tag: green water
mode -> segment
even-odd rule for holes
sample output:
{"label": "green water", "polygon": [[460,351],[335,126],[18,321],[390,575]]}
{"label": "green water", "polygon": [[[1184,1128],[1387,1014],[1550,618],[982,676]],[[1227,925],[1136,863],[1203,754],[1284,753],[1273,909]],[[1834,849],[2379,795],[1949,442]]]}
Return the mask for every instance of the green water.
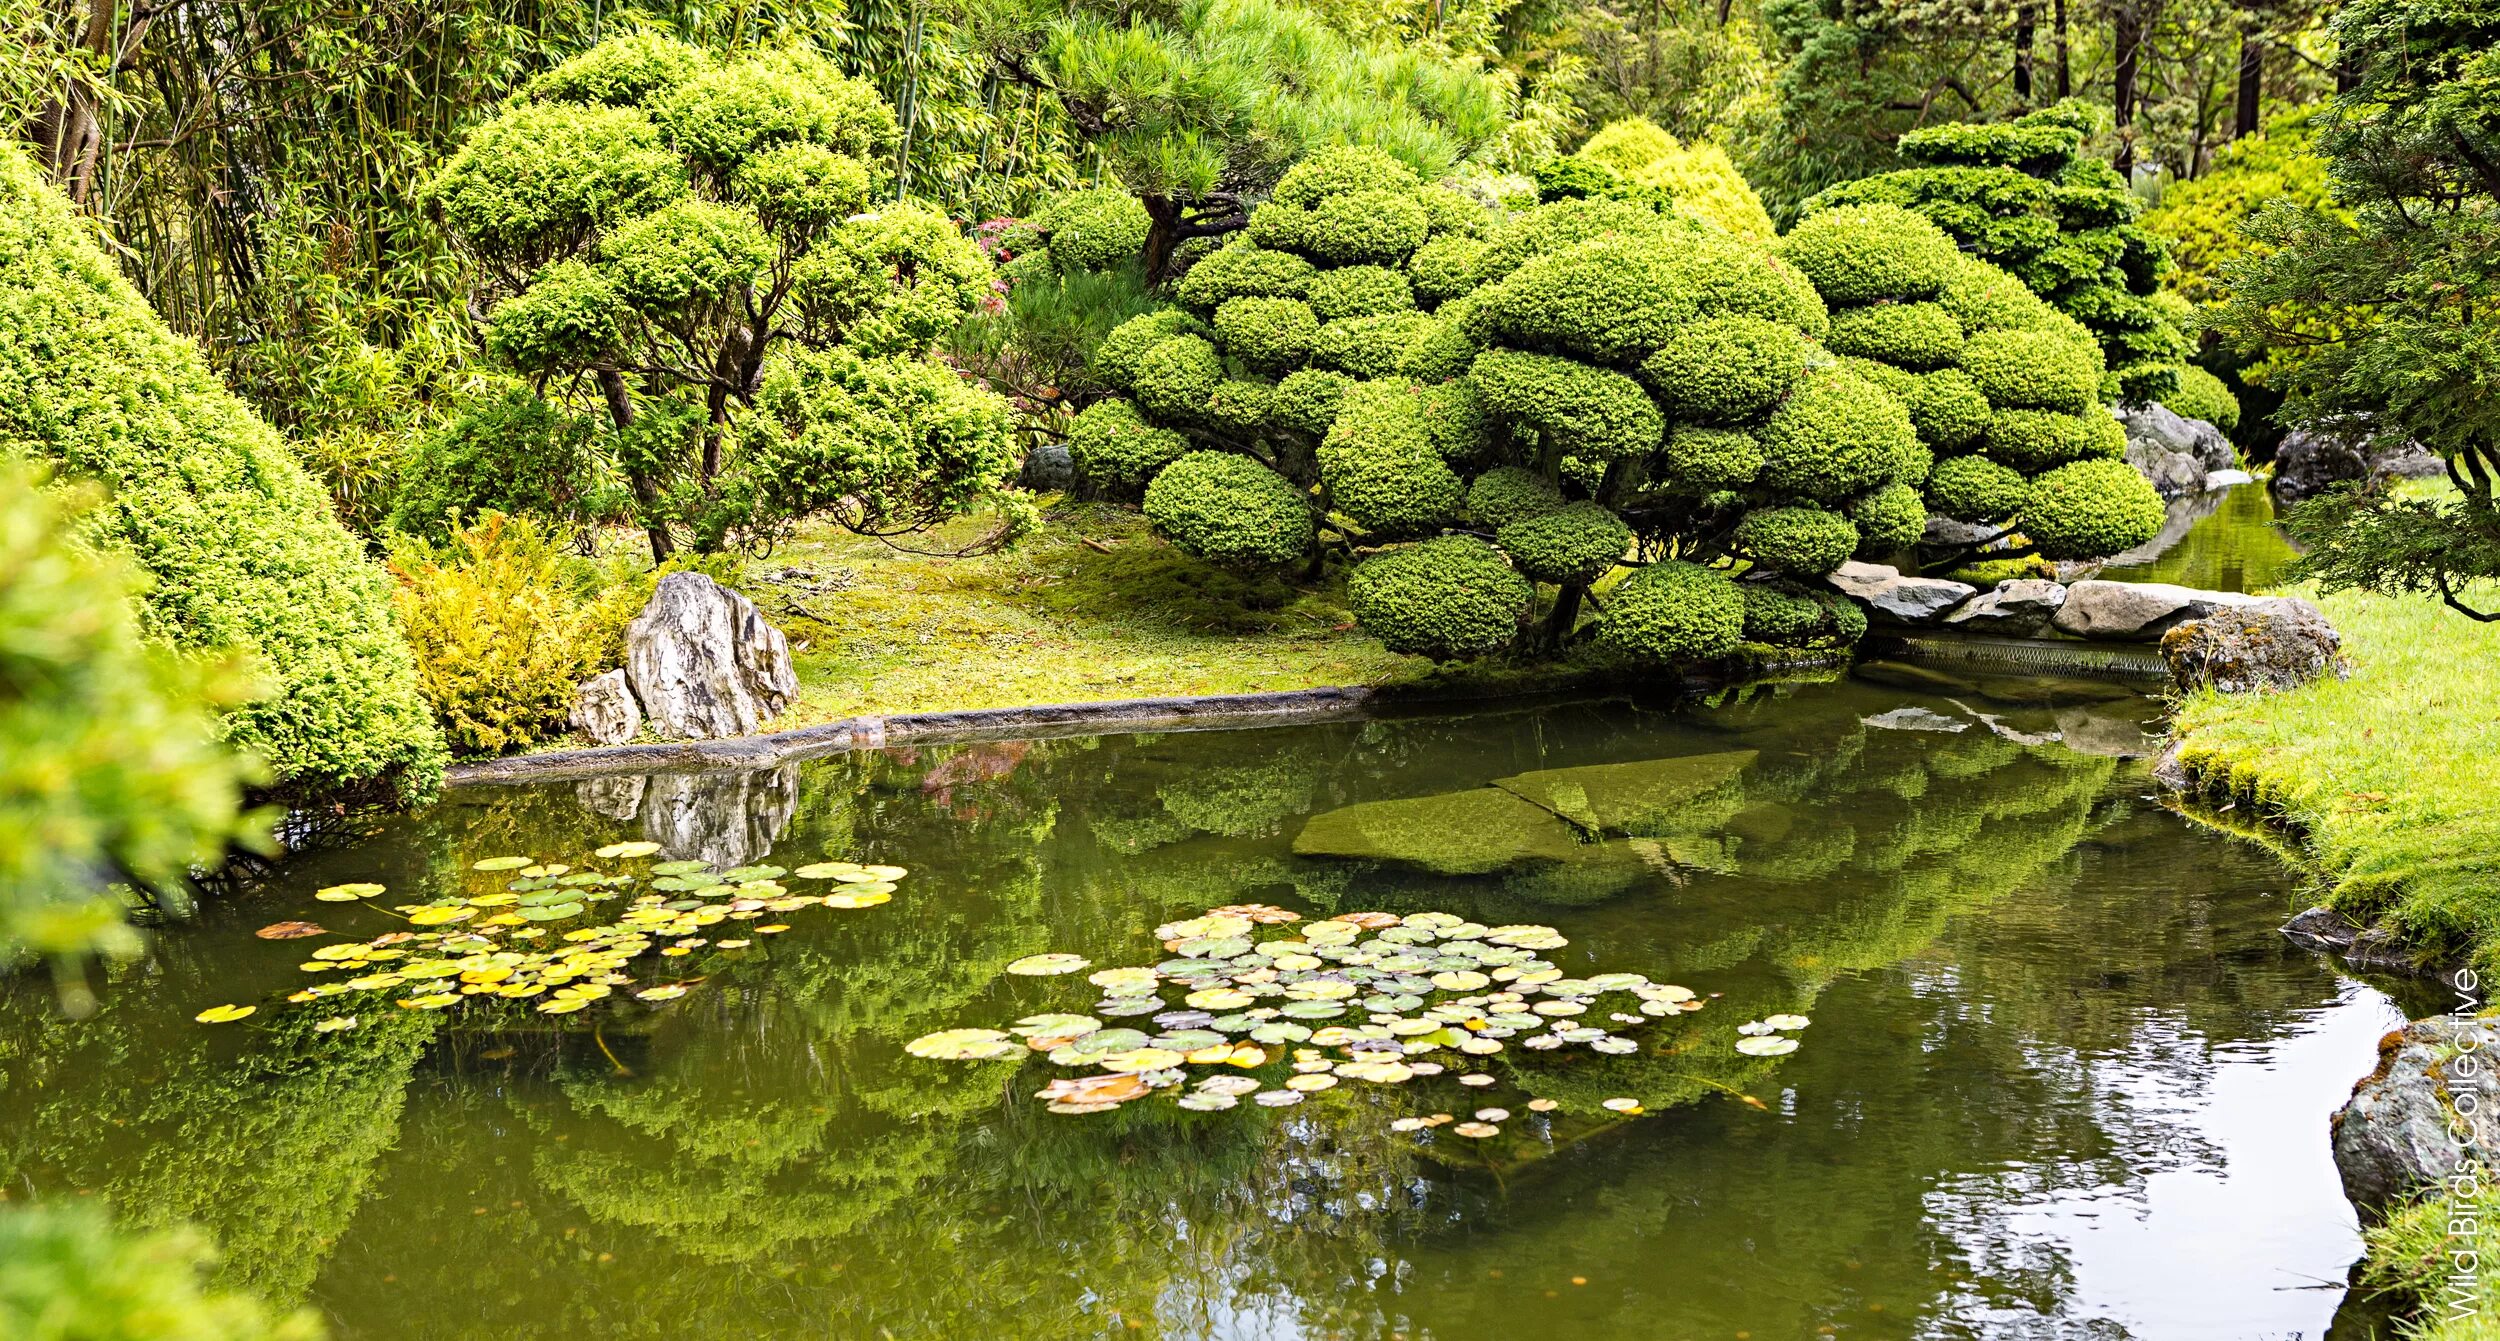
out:
{"label": "green water", "polygon": [[2263,483],[2255,482],[2172,501],[2168,532],[2184,532],[2162,554],[2144,563],[2112,565],[2098,575],[2109,580],[2171,583],[2200,589],[2251,592],[2277,587],[2297,553],[2277,523],[2271,495]]}
{"label": "green water", "polygon": [[[2277,936],[2295,880],[2258,850],[2195,829],[2151,803],[2143,766],[2049,742],[2122,743],[2156,705],[2081,686],[2063,703],[1934,698],[1864,682],[1754,689],[1714,704],[1573,703],[1442,718],[885,750],[754,774],[472,790],[213,910],[107,984],[94,1018],[63,1024],[38,983],[0,991],[0,1185],[9,1197],[104,1198],[130,1219],[202,1222],[224,1247],[224,1280],[322,1311],[340,1338],[1297,1338],[2318,1337],[2336,1312],[2358,1240],[2327,1156],[2324,1123],[2398,1012]],[[1717,997],[1628,1057],[1506,1053],[1494,1088],[1341,1086],[1294,1108],[1188,1113],[1156,1098],[1097,1116],[1052,1116],[1030,1097],[1052,1068],[914,1060],[900,1044],[931,1030],[1092,1006],[1081,978],[1001,978],[1004,963],[1046,949],[1152,963],[1159,921],[1246,899],[1320,912],[1434,909],[1563,929],[1565,970],[1636,969]],[[891,904],[791,914],[788,934],[680,962],[709,979],[682,1001],[552,1016],[369,1009],[359,1030],[319,1035],[282,1003],[311,941],[263,942],[252,928],[305,917],[362,939],[393,925],[381,909],[312,901],[319,885],[375,878],[404,898],[459,885],[471,861],[510,852],[560,858],[644,834],[718,863],[846,857],[913,868]],[[1591,843],[1482,802],[1489,781],[1553,769],[1602,811],[1619,782],[1695,770],[1726,777]],[[1312,816],[1398,798],[1369,858],[1294,854]],[[1514,1111],[1497,1140],[1391,1131],[1393,1118],[1489,1104]],[[1811,1015],[1800,1052],[1740,1057],[1734,1025],[1774,1010]],[[191,1014],[221,1001],[263,1003],[251,1021],[204,1027]],[[1598,1107],[1617,1094],[1648,1102],[1633,1120]]]}

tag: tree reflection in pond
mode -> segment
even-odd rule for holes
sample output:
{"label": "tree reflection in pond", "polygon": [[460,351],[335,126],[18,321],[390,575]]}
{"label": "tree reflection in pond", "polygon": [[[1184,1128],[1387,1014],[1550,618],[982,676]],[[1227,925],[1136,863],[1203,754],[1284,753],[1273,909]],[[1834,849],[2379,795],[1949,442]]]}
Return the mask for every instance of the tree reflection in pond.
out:
{"label": "tree reflection in pond", "polygon": [[[327,1308],[343,1337],[681,1337],[1486,1336],[1556,1326],[1621,1335],[1979,1334],[2026,1321],[2051,1334],[2126,1313],[2085,1286],[2055,1235],[2015,1229],[2014,1207],[2058,1184],[2127,1197],[2159,1169],[2220,1167],[2187,1128],[2216,1047],[2259,1051],[2312,1033],[2339,1008],[2333,977],[2272,935],[2284,874],[2143,804],[2138,766],[2037,741],[2076,703],[1970,704],[1845,684],[1751,690],[1699,708],[1613,703],[1263,731],[1053,740],[861,753],[775,770],[468,792],[357,850],[321,855],[123,975],[98,1019],[63,1025],[33,992],[0,997],[0,1169],[13,1193],[97,1194],[136,1217],[202,1219],[226,1248],[228,1281]],[[1220,904],[1256,900],[1327,914],[1368,907],[1558,925],[1573,942],[1552,957],[1569,973],[1631,968],[1717,996],[1704,1011],[1650,1025],[1635,1057],[1509,1051],[1488,1060],[1497,1088],[1341,1086],[1295,1108],[1190,1113],[1155,1099],[1085,1118],[1050,1115],[1032,1098],[1050,1067],[918,1062],[900,1046],[927,1031],[1089,1006],[1078,979],[1002,977],[1004,964],[1044,950],[1150,963],[1154,926]],[[671,1006],[493,1026],[393,1009],[357,1031],[315,1038],[285,1012],[225,1035],[189,1023],[196,1004],[290,990],[297,950],[251,940],[248,928],[298,911],[318,884],[371,877],[413,896],[491,854],[572,854],[648,833],[675,858],[891,861],[914,875],[890,905],[814,914],[784,936],[702,962],[703,985]],[[1778,1011],[1812,1016],[1803,1051],[1780,1059],[1736,1055],[1735,1025]],[[1509,1107],[1497,1139],[1392,1131],[1401,1115]],[[2268,1318],[2288,1307],[2271,1281],[2213,1281]],[[1867,722],[1915,704],[1963,728],[1905,732]],[[1510,819],[1437,839],[1434,818],[1496,808]],[[1599,1105],[1637,1096],[1651,1115],[1627,1121]]]}

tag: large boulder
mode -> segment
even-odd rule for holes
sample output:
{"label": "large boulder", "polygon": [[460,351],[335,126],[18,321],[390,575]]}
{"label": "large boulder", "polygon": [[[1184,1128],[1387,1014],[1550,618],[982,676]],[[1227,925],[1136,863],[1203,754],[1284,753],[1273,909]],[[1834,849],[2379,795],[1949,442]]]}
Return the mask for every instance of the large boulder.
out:
{"label": "large boulder", "polygon": [[2500,1026],[2489,1020],[2447,1014],[2415,1022],[2381,1040],[2379,1068],[2357,1085],[2351,1099],[2331,1120],[2333,1152],[2348,1198],[2367,1215],[2381,1213],[2410,1195],[2440,1183],[2500,1147],[2500,1056]]}
{"label": "large boulder", "polygon": [[682,572],[663,577],[646,607],[629,625],[627,670],[632,690],[654,729],[662,736],[703,739],[750,734],[784,709],[799,690],[785,635],[766,621],[751,602],[700,573]]}
{"label": "large boulder", "polygon": [[1076,475],[1071,450],[1064,444],[1049,443],[1035,446],[1028,452],[1019,471],[1018,486],[1030,492],[1039,493],[1072,491],[1076,483]]}
{"label": "large boulder", "polygon": [[1439,795],[1361,803],[1313,816],[1297,836],[1293,850],[1297,856],[1372,861],[1447,876],[1475,876],[1574,859],[1581,851],[1578,830],[1547,808],[1499,788],[1482,787]]}
{"label": "large boulder", "polygon": [[1978,593],[1976,587],[1944,579],[1906,576],[1890,565],[1853,561],[1844,563],[1825,578],[1831,586],[1866,606],[1874,622],[1903,626],[1936,625],[1945,615]]}
{"label": "large boulder", "polygon": [[2160,646],[2174,681],[2183,691],[2207,685],[2226,693],[2288,690],[2331,673],[2341,679],[2347,670],[2340,652],[2340,636],[2315,605],[2299,598],[2273,598],[2181,623],[2163,635]]}
{"label": "large boulder", "polygon": [[2067,597],[2067,587],[2044,579],[2005,579],[1989,591],[1976,596],[1945,616],[1944,624],[1979,632],[2009,636],[2025,636],[2038,632],[2060,611]]}
{"label": "large boulder", "polygon": [[2157,402],[2120,408],[2118,416],[2126,436],[2125,459],[2150,481],[2165,498],[2201,492],[2208,486],[2208,473],[2234,467],[2236,459],[2228,438],[2211,423],[2185,418]]}
{"label": "large boulder", "polygon": [[2082,638],[2122,641],[2152,641],[2180,622],[2202,618],[2223,609],[2254,604],[2265,598],[2239,593],[2206,591],[2169,584],[2086,580],[2068,586],[2066,598],[2051,623],[2058,631]]}
{"label": "large boulder", "polygon": [[642,729],[643,715],[623,669],[616,669],[595,677],[579,686],[571,716],[572,725],[586,738],[598,745],[612,745],[632,740]]}
{"label": "large boulder", "polygon": [[2276,450],[2273,490],[2278,502],[2286,506],[2314,497],[2337,483],[2396,477],[2413,478],[2435,476],[2445,471],[2440,459],[2415,443],[2375,446],[2365,435],[2304,427],[2288,433]]}

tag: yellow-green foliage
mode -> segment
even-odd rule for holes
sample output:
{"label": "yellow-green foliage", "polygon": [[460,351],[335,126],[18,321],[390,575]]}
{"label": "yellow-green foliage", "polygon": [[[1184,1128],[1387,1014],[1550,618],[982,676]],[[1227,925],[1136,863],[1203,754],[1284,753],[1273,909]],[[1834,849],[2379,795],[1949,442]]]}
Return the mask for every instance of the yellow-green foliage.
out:
{"label": "yellow-green foliage", "polygon": [[1714,144],[1685,144],[1645,119],[1633,118],[1608,124],[1581,147],[1577,155],[1604,164],[1633,185],[1665,191],[1676,211],[1740,235],[1770,240],[1778,231],[1755,193],[1724,150]]}
{"label": "yellow-green foliage", "polygon": [[2304,107],[2269,120],[2262,134],[2235,140],[2219,151],[2205,171],[2193,179],[2172,183],[2141,219],[2145,227],[2169,241],[2177,268],[2167,279],[2170,289],[2198,303],[2216,302],[2223,293],[2225,266],[2260,247],[2242,235],[2239,226],[2269,201],[2280,200],[2303,206],[2327,205],[2331,195],[2324,161],[2312,151],[2311,108]]}
{"label": "yellow-green foliage", "polygon": [[400,584],[396,601],[415,655],[422,689],[449,739],[464,752],[490,754],[527,747],[562,731],[579,683],[621,661],[623,628],[648,595],[648,583],[620,581],[605,584],[565,551],[562,534],[525,519],[490,512],[440,551],[406,538],[394,547],[393,567]]}
{"label": "yellow-green foliage", "polygon": [[211,863],[236,830],[236,805],[248,766],[214,741],[215,721],[204,702],[209,666],[143,649],[131,600],[135,584],[123,563],[78,541],[70,498],[45,488],[25,465],[0,455],[0,971],[24,951],[60,955],[131,948],[118,902],[100,894],[100,873],[117,867],[151,886],[170,886],[194,863]]}
{"label": "yellow-green foliage", "polygon": [[[2353,673],[2280,694],[2224,695],[2201,689],[2187,696],[2176,721],[2183,761],[2217,800],[2232,798],[2288,822],[2330,882],[2329,902],[2361,918],[2381,918],[2411,945],[2429,953],[2469,953],[2486,974],[2500,970],[2500,808],[2490,788],[2491,759],[2500,755],[2500,683],[2479,669],[2500,664],[2500,626],[2464,620],[2434,600],[2349,591],[2314,598],[2343,638]],[[2485,587],[2467,594],[2478,605],[2499,594]]]}
{"label": "yellow-green foliage", "polygon": [[413,799],[431,795],[439,780],[443,748],[420,699],[409,654],[390,613],[388,580],[337,521],[325,496],[278,434],[218,383],[195,347],[169,332],[21,152],[0,146],[0,442],[106,486],[110,497],[88,523],[92,536],[124,550],[154,579],[141,610],[146,636],[186,651],[235,652],[251,658],[270,692],[227,713],[222,731],[235,746],[269,761],[279,785],[298,793],[354,791]]}
{"label": "yellow-green foliage", "polygon": [[280,1316],[246,1295],[209,1291],[202,1280],[214,1252],[203,1236],[188,1230],[129,1235],[117,1233],[96,1207],[21,1207],[0,1212],[0,1333],[15,1341],[316,1341],[326,1333],[309,1311]]}
{"label": "yellow-green foliage", "polygon": [[[2359,1285],[2370,1293],[2393,1295],[2409,1306],[2419,1320],[2417,1328],[2404,1333],[2413,1341],[2500,1341],[2500,1319],[2494,1319],[2490,1302],[2500,1287],[2500,1193],[2487,1178],[2473,1180],[2473,1191],[2464,1192],[2445,1186],[2364,1231],[2366,1256],[2360,1268]],[[2454,1281],[2460,1270],[2471,1278],[2474,1306],[2466,1308]]]}

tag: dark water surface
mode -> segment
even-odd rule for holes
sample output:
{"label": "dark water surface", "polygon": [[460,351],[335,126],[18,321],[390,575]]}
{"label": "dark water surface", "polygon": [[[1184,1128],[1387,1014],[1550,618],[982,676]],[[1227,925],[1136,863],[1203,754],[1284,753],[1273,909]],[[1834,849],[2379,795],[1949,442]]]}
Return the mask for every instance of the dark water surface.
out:
{"label": "dark water surface", "polygon": [[[884,750],[764,772],[469,791],[160,938],[153,960],[110,981],[94,1019],[62,1024],[39,983],[0,990],[0,1184],[10,1198],[100,1196],[129,1217],[203,1222],[225,1248],[225,1280],[324,1311],[341,1338],[1304,1338],[2319,1337],[2358,1245],[2323,1129],[2397,1011],[2278,936],[2297,881],[2262,852],[2194,828],[2152,803],[2144,765],[2071,748],[2125,745],[2156,705],[2083,685],[2048,703],[1921,695],[1861,682],[1748,689],[1711,704],[1574,703],[1441,718]],[[1082,978],[1001,978],[1004,963],[1043,950],[1151,964],[1158,922],[1244,899],[1327,912],[1430,909],[1561,928],[1567,972],[1631,969],[1720,996],[1625,1058],[1515,1052],[1484,1060],[1498,1087],[1343,1085],[1295,1108],[1186,1113],[1158,1097],[1098,1116],[1052,1116],[1031,1098],[1052,1067],[913,1060],[900,1045],[931,1030],[1093,1006]],[[647,835],[719,864],[849,858],[912,868],[891,904],[790,914],[788,934],[675,962],[709,981],[663,1009],[613,1001],[576,1015],[400,1010],[368,997],[356,1031],[311,1033],[332,1006],[286,1007],[311,941],[258,941],[253,927],[303,917],[363,939],[393,925],[383,909],[312,901],[319,885],[380,879],[402,900],[476,886],[470,863],[506,852],[580,862],[595,845]],[[1487,783],[1542,769],[1598,813],[1659,778],[1719,778],[1592,835],[1486,798]],[[1514,1112],[1498,1140],[1392,1132],[1393,1118],[1494,1103]],[[1773,1011],[1812,1016],[1792,1056],[1738,1056],[1735,1025]],[[1311,816],[1396,798],[1413,802],[1322,825],[1338,855],[1295,855]],[[220,1001],[263,1003],[252,1020],[211,1028],[190,1016]],[[1617,1119],[1598,1102],[1638,1096],[1649,1114]]]}

